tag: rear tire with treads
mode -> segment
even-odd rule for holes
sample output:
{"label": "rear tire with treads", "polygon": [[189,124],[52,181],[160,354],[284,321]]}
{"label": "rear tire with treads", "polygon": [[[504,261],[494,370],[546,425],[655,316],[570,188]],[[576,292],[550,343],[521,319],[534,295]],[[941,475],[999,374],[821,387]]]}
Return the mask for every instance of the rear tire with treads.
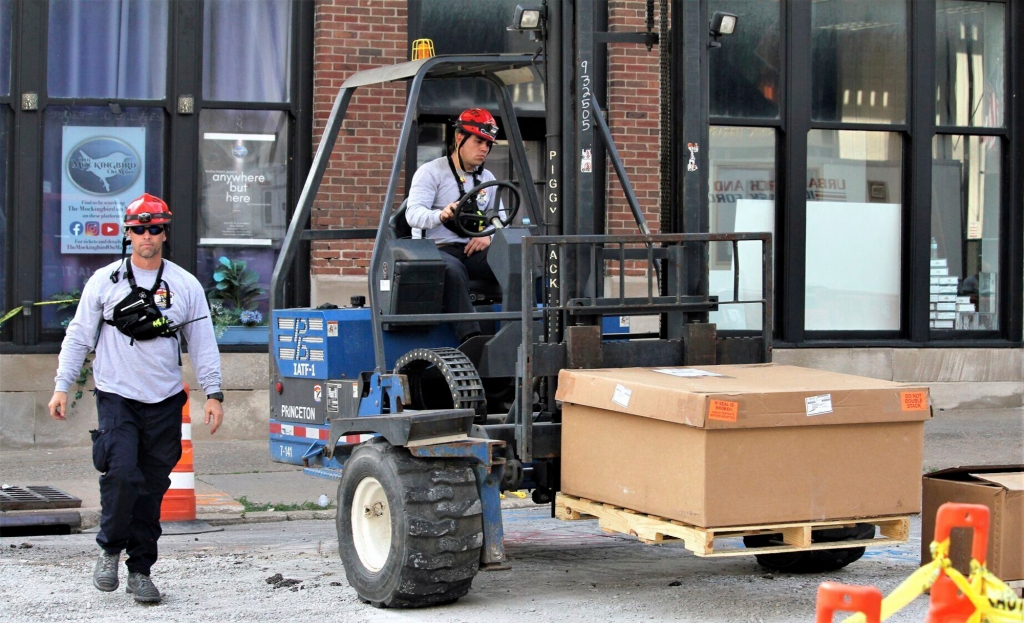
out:
{"label": "rear tire with treads", "polygon": [[[846,548],[800,552],[787,552],[776,554],[758,554],[754,556],[760,565],[770,570],[792,573],[822,573],[834,571],[849,565],[862,557],[866,551],[865,547]],[[875,534],[875,524],[859,523],[852,528],[838,528],[813,531],[812,536],[812,543],[835,542],[849,540],[865,540],[873,538]],[[743,537],[744,545],[751,548],[783,544],[781,533]]]}
{"label": "rear tire with treads", "polygon": [[346,462],[338,493],[337,528],[340,554],[348,580],[360,599],[377,607],[419,607],[453,602],[468,593],[479,566],[483,538],[481,506],[473,472],[466,461],[453,459],[422,459],[411,456],[407,449],[392,446],[380,437],[360,444]]}

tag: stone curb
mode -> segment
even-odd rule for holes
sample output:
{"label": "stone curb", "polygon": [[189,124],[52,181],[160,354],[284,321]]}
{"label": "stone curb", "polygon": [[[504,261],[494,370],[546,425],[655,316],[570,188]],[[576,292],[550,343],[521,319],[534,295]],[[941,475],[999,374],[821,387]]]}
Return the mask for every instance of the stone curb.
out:
{"label": "stone curb", "polygon": [[[213,526],[271,523],[289,521],[316,520],[334,520],[336,516],[336,509],[289,511],[256,511],[252,512],[236,511],[231,507],[220,505],[212,507],[207,513],[201,507],[197,511],[197,520],[205,522]],[[80,530],[85,531],[98,525],[100,517],[100,508],[84,508],[78,510],[81,520]],[[528,498],[522,499],[512,496],[502,500],[502,509],[534,508],[539,506]]]}

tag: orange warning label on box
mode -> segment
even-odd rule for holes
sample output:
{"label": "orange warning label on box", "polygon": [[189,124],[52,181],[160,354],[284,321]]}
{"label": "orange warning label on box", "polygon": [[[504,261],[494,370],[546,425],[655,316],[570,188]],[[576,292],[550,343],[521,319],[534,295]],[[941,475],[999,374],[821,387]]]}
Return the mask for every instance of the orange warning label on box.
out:
{"label": "orange warning label on box", "polygon": [[928,409],[927,396],[927,392],[921,391],[915,392],[901,392],[901,403],[903,411],[922,411]]}
{"label": "orange warning label on box", "polygon": [[737,420],[739,405],[737,402],[718,400],[711,399],[709,404],[708,419],[731,422],[736,422]]}

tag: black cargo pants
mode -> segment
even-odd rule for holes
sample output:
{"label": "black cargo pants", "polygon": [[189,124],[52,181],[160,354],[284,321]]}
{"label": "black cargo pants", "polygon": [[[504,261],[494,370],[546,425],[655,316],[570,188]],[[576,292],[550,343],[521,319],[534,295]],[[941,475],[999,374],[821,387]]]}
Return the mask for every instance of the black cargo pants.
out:
{"label": "black cargo pants", "polygon": [[[497,281],[487,261],[487,248],[467,256],[465,252],[465,244],[453,243],[438,246],[446,270],[442,302],[443,313],[471,313],[475,311],[470,294],[469,283],[471,279]],[[481,333],[480,323],[474,321],[452,322],[454,332],[460,342],[472,335]]]}
{"label": "black cargo pants", "polygon": [[108,553],[128,552],[127,566],[129,571],[147,574],[158,557],[157,541],[162,533],[159,519],[162,499],[170,484],[169,475],[181,456],[181,410],[188,398],[184,390],[154,405],[124,398],[116,394],[95,390],[99,424],[97,429],[92,431],[94,467],[100,472],[101,519],[97,542]]}

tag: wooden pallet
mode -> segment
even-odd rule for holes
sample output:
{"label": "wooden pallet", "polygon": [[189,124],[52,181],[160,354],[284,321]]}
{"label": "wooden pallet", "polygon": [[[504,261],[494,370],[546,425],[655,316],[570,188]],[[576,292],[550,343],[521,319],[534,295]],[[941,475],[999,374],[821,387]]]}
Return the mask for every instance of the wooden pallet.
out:
{"label": "wooden pallet", "polygon": [[[655,544],[681,540],[687,549],[702,557],[716,557],[846,548],[851,547],[887,545],[906,542],[909,538],[910,516],[891,516],[832,521],[783,523],[720,528],[703,528],[624,508],[559,493],[556,498],[556,517],[563,520],[599,519],[600,528],[606,532],[634,535],[642,542]],[[812,530],[850,526],[856,523],[869,523],[879,527],[880,538],[823,543],[812,543]],[[746,549],[739,541],[721,544],[716,550],[716,539],[781,533],[785,544]]]}

